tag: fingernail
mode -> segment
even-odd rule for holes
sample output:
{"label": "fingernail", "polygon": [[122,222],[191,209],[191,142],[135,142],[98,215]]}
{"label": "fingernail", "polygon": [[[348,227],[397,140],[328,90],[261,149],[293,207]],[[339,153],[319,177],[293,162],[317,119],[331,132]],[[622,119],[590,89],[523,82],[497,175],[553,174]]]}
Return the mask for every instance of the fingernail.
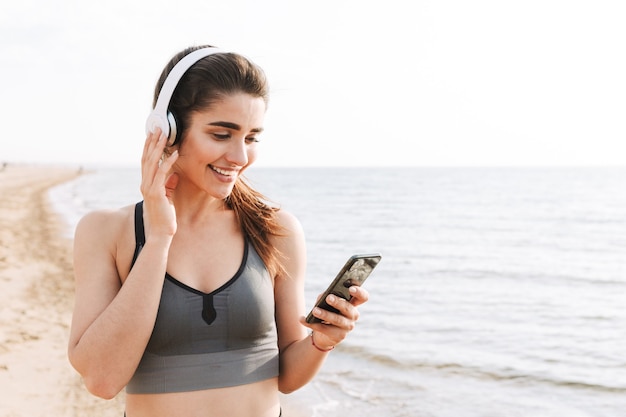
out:
{"label": "fingernail", "polygon": [[334,295],[329,295],[327,299],[327,301],[332,302],[330,303],[335,302],[336,298]]}
{"label": "fingernail", "polygon": [[356,294],[357,290],[357,288],[353,286],[349,288],[349,292],[355,294]]}
{"label": "fingernail", "polygon": [[317,315],[321,313],[321,309],[317,307],[315,307],[313,312],[314,312],[315,315]]}

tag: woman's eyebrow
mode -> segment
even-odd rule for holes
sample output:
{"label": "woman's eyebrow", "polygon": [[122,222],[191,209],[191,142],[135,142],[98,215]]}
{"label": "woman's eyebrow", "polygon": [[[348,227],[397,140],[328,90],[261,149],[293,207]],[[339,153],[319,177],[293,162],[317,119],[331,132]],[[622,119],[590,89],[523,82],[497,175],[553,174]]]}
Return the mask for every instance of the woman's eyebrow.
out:
{"label": "woman's eyebrow", "polygon": [[[224,121],[215,121],[217,122],[212,122],[208,125],[222,127],[238,131],[242,130],[241,126],[235,123]],[[250,131],[256,133],[258,133],[262,132],[264,128],[255,128]]]}

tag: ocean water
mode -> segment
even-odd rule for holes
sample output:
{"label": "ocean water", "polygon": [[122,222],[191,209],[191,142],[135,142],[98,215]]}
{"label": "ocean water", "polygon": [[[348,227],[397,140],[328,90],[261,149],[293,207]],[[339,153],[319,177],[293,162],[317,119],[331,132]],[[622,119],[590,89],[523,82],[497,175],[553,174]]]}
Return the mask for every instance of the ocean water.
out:
{"label": "ocean water", "polygon": [[[252,184],[299,218],[307,235],[308,257],[307,299],[310,306],[351,253],[380,251],[384,257],[365,285],[371,293],[371,300],[360,308],[361,319],[347,340],[333,351],[317,378],[301,390],[284,398],[286,402],[295,403],[312,416],[340,417],[491,417],[626,417],[626,168],[253,168],[246,175]],[[101,167],[94,173],[53,189],[50,194],[58,209],[67,217],[70,236],[78,218],[91,209],[126,205],[139,200],[139,169]]]}

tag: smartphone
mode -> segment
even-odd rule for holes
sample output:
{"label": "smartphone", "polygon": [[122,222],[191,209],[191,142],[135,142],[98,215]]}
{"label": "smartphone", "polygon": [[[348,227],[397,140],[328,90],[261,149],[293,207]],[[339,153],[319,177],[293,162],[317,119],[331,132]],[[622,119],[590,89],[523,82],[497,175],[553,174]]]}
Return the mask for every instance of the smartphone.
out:
{"label": "smartphone", "polygon": [[[350,257],[326,290],[322,295],[315,306],[338,314],[338,310],[327,304],[325,300],[330,293],[347,300],[350,300],[349,288],[352,286],[361,286],[381,260],[381,254],[376,253],[370,254],[356,254]],[[320,319],[314,317],[311,310],[306,319],[307,323],[321,323]]]}

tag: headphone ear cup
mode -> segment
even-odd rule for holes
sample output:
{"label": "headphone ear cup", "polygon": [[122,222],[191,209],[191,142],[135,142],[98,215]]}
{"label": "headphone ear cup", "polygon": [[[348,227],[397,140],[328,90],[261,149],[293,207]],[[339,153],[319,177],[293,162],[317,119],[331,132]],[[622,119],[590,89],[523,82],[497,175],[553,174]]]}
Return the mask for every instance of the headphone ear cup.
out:
{"label": "headphone ear cup", "polygon": [[153,111],[149,116],[146,122],[146,136],[156,131],[156,129],[161,129],[161,132],[169,137],[170,132],[168,120],[156,111]]}
{"label": "headphone ear cup", "polygon": [[168,112],[167,115],[168,123],[170,128],[167,142],[167,146],[171,146],[177,143],[179,139],[178,134],[178,129],[177,127],[176,118],[172,112]]}

